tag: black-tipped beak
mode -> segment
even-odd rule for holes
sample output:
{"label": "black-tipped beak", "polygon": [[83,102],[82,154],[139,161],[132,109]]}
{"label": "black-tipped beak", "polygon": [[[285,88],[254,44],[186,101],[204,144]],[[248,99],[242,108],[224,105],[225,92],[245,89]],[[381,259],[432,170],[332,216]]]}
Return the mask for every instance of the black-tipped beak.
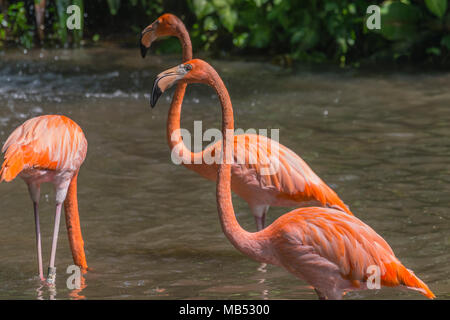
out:
{"label": "black-tipped beak", "polygon": [[153,84],[152,92],[150,100],[150,104],[152,108],[155,106],[159,98],[162,94],[164,92],[178,81],[185,73],[182,69],[180,72],[180,66],[176,66],[161,73],[157,76]]}
{"label": "black-tipped beak", "polygon": [[154,108],[159,98],[162,94],[163,93],[159,87],[158,84],[160,78],[156,78],[158,79],[155,79],[152,90],[152,93],[150,99],[150,104],[152,108]]}
{"label": "black-tipped beak", "polygon": [[143,57],[144,59],[148,50],[148,48],[146,48],[141,42],[140,47],[142,59]]}
{"label": "black-tipped beak", "polygon": [[[147,52],[150,46],[150,44],[148,47],[144,45],[143,41],[144,35],[148,34],[146,33],[151,33],[154,31],[152,27],[150,26],[149,26],[142,32],[141,33],[139,41],[141,54],[142,58],[145,58]],[[150,43],[151,45],[151,40]],[[150,36],[151,38],[151,35]]]}
{"label": "black-tipped beak", "polygon": [[148,48],[144,45],[142,43],[142,39],[143,35],[141,34],[139,41],[141,54],[142,58],[145,58],[146,54],[148,50]]}

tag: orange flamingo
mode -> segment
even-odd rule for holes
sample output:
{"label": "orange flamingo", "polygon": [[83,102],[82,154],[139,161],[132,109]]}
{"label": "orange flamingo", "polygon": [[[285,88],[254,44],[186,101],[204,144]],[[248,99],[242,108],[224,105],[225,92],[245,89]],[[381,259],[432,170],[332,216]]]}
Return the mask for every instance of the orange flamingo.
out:
{"label": "orange flamingo", "polygon": [[[394,287],[401,286],[418,291],[430,299],[435,297],[427,285],[401,264],[386,241],[371,228],[356,217],[335,209],[318,207],[299,208],[283,215],[266,228],[254,233],[247,232],[241,227],[236,219],[233,207],[231,194],[232,180],[232,164],[224,160],[219,165],[216,191],[218,211],[222,229],[229,240],[239,251],[255,260],[283,267],[292,274],[313,286],[320,299],[340,299],[346,291],[369,289],[371,272],[369,267],[378,268],[380,285]],[[222,115],[223,153],[226,160],[233,139],[234,124],[232,104],[226,88],[216,71],[208,64],[202,60],[194,59],[157,75],[154,85],[159,89],[153,92],[163,92],[175,82],[186,83],[204,83],[214,88],[219,98],[222,108]],[[157,101],[158,94],[151,99]]]}
{"label": "orange flamingo", "polygon": [[14,130],[5,143],[2,150],[5,154],[3,164],[0,171],[0,181],[10,181],[19,176],[24,180],[28,187],[34,208],[37,254],[40,280],[45,281],[43,274],[41,240],[39,217],[39,209],[40,187],[41,183],[50,182],[55,186],[56,194],[56,211],[52,246],[47,279],[47,283],[54,283],[56,274],[55,259],[62,203],[64,203],[66,222],[74,263],[86,271],[87,265],[84,249],[84,244],[81,232],[79,217],[77,195],[77,178],[79,169],[85,158],[87,150],[87,141],[81,128],[73,121],[65,116],[55,115],[47,115],[31,118]]}
{"label": "orange flamingo", "polygon": [[[352,215],[349,209],[332,189],[316,175],[308,165],[294,152],[273,140],[260,135],[244,134],[235,136],[235,150],[235,155],[244,154],[246,158],[244,164],[237,159],[232,169],[232,190],[247,202],[255,219],[257,230],[263,229],[265,225],[265,217],[270,206],[293,206],[297,207],[315,205],[336,208]],[[179,132],[180,126],[181,109],[186,87],[185,83],[178,83],[169,111],[167,123],[167,137],[169,146],[172,151],[177,151],[189,160],[182,163],[183,165],[210,180],[216,181],[218,165],[208,164],[203,161],[205,154],[219,154],[221,146],[220,141],[201,152],[191,152],[185,145]],[[142,31],[140,43],[143,58],[154,40],[163,36],[173,35],[179,38],[183,51],[183,62],[189,61],[192,57],[192,47],[188,32],[181,20],[171,14],[164,14],[154,22]],[[279,163],[275,164],[270,156],[273,150],[277,150],[279,154]],[[278,167],[275,174],[265,174],[264,169]],[[259,159],[253,166],[248,159]]]}

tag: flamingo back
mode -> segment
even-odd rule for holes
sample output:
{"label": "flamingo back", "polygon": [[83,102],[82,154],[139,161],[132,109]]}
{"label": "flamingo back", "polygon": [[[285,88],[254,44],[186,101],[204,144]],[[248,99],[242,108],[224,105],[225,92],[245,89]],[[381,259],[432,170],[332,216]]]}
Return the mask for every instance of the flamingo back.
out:
{"label": "flamingo back", "polygon": [[0,171],[0,181],[12,181],[23,169],[60,170],[74,171],[78,170],[85,158],[87,150],[87,141],[81,128],[73,121],[65,116],[57,115],[45,115],[30,119],[15,129],[6,141],[2,149],[2,153],[5,153],[4,157],[4,161]]}
{"label": "flamingo back", "polygon": [[323,206],[333,207],[352,215],[352,213],[344,203],[338,196],[323,180],[319,178],[303,159],[301,159],[298,155],[288,148],[271,139],[261,135],[246,134],[235,136],[234,154],[236,162],[241,163],[245,162],[246,166],[253,171],[253,175],[256,183],[261,187],[267,190],[271,190],[276,196],[278,202],[289,201],[299,203],[304,202],[315,201],[319,203]]}

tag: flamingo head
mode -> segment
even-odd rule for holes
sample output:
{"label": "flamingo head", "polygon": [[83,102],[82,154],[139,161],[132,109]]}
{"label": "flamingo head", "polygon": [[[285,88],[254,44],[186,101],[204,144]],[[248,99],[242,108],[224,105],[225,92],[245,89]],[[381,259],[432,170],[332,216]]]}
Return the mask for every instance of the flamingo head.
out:
{"label": "flamingo head", "polygon": [[158,75],[155,80],[153,86],[150,104],[153,109],[162,93],[178,82],[189,83],[205,83],[209,84],[209,81],[216,72],[208,63],[200,59],[193,59],[163,72]]}
{"label": "flamingo head", "polygon": [[162,15],[151,24],[144,29],[141,33],[140,42],[141,54],[143,58],[144,58],[153,41],[161,37],[168,36],[177,36],[179,32],[179,26],[183,24],[179,18],[172,14],[167,13]]}

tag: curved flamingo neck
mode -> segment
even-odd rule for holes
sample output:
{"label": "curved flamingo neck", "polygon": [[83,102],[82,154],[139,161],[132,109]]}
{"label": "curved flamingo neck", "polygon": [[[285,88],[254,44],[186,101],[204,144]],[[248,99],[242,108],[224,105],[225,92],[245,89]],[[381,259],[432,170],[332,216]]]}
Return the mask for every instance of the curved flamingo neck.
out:
{"label": "curved flamingo neck", "polygon": [[[184,143],[180,133],[181,115],[182,105],[187,85],[184,83],[178,83],[171,104],[168,115],[167,124],[167,140],[171,151],[178,145],[185,159],[189,158],[189,161],[183,161],[183,164],[188,168],[197,171],[201,174],[201,169],[199,165],[189,165],[194,164],[202,163],[203,152],[194,153],[189,150]],[[179,40],[181,44],[183,52],[182,57],[183,62],[186,62],[192,59],[192,44],[188,33],[183,23],[180,22],[177,27],[177,32],[175,35]]]}
{"label": "curved flamingo neck", "polygon": [[85,255],[84,246],[84,242],[82,236],[79,216],[77,196],[77,183],[78,171],[72,178],[64,204],[66,220],[66,224],[70,246],[75,264],[79,266],[83,269],[87,269],[88,268]]}
{"label": "curved flamingo neck", "polygon": [[249,233],[240,226],[236,218],[232,202],[231,187],[231,162],[233,158],[232,154],[234,138],[234,122],[232,104],[227,89],[218,74],[214,70],[211,74],[209,85],[215,89],[220,101],[222,108],[222,138],[223,147],[222,161],[218,169],[218,173],[216,193],[216,197],[220,222],[224,233],[229,240],[239,251],[256,260],[268,263],[267,254],[262,253],[267,245],[265,239],[266,230],[256,233]]}
{"label": "curved flamingo neck", "polygon": [[183,63],[187,61],[192,60],[193,56],[192,50],[192,46],[189,34],[186,28],[183,23],[179,23],[176,29],[177,31],[176,36],[179,40],[181,44],[182,48],[182,55]]}

